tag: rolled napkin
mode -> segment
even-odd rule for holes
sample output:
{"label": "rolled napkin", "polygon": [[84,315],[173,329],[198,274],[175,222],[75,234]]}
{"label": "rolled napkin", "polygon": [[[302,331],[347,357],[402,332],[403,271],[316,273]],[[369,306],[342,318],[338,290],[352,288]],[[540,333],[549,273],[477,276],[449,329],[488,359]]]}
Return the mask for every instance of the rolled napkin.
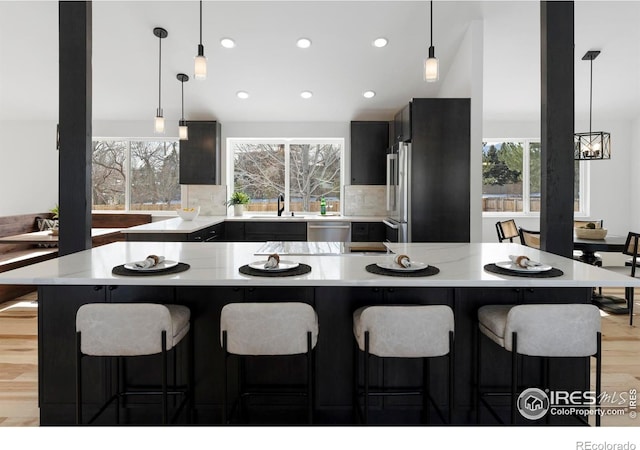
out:
{"label": "rolled napkin", "polygon": [[154,267],[163,262],[165,258],[162,256],[153,255],[149,255],[144,261],[140,261],[135,263],[135,267],[145,269]]}
{"label": "rolled napkin", "polygon": [[395,261],[398,265],[404,268],[407,268],[411,266],[411,264],[409,256],[402,254],[397,256],[396,255]]}
{"label": "rolled napkin", "polygon": [[530,260],[527,256],[521,255],[509,255],[510,260],[517,266],[521,268],[536,267],[541,265],[541,263]]}
{"label": "rolled napkin", "polygon": [[277,268],[279,264],[280,260],[279,254],[275,253],[270,255],[269,255],[266,262],[264,266],[265,269],[270,269]]}

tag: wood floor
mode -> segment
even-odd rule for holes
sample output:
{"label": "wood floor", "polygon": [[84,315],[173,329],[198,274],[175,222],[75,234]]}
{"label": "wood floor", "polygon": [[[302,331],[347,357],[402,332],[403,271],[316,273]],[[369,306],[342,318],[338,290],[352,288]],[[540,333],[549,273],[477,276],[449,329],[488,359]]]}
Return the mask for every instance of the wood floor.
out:
{"label": "wood floor", "polygon": [[[0,426],[38,426],[37,385],[37,307],[35,292],[17,300],[0,305]],[[610,393],[628,392],[631,388],[640,391],[640,326],[640,295],[637,291],[635,301],[635,321],[638,325],[629,328],[627,315],[609,315],[602,312],[603,352],[603,391]],[[602,419],[602,426],[640,426],[640,418],[632,419],[628,413],[622,416],[607,416]],[[604,294],[624,297],[623,289],[606,289]]]}

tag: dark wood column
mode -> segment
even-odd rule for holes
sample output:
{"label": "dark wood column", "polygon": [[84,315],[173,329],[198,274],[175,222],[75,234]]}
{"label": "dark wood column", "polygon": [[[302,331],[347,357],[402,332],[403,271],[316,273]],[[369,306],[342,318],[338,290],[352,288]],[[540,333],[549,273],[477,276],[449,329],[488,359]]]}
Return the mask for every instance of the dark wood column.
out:
{"label": "dark wood column", "polygon": [[91,177],[92,113],[92,71],[91,67],[92,47],[92,2],[68,1],[60,1],[59,6],[59,196],[60,218],[59,255],[63,255],[91,248]]}
{"label": "dark wood column", "polygon": [[574,109],[574,3],[567,1],[542,1],[540,5],[541,19],[541,183],[541,207],[540,224],[542,249],[557,254],[568,257],[572,257],[573,237],[574,165],[573,155]]}

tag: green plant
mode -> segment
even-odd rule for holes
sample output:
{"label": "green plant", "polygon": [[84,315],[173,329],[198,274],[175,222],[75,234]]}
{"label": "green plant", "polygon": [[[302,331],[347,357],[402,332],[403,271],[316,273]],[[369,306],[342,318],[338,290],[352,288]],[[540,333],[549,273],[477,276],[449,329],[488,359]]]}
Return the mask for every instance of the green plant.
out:
{"label": "green plant", "polygon": [[236,191],[234,192],[233,192],[229,200],[228,200],[224,203],[228,206],[237,205],[241,205],[249,203],[250,199],[250,197],[246,194],[240,191]]}
{"label": "green plant", "polygon": [[55,219],[59,219],[59,205],[56,203],[53,209],[48,210],[53,214],[52,218]]}

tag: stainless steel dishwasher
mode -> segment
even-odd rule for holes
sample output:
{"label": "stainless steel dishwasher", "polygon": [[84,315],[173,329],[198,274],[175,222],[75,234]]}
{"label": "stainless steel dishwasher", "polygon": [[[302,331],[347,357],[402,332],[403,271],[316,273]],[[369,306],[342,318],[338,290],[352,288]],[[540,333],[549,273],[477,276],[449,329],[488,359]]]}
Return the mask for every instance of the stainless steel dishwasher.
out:
{"label": "stainless steel dishwasher", "polygon": [[307,241],[314,242],[350,242],[351,232],[351,223],[342,221],[321,221],[307,221]]}

